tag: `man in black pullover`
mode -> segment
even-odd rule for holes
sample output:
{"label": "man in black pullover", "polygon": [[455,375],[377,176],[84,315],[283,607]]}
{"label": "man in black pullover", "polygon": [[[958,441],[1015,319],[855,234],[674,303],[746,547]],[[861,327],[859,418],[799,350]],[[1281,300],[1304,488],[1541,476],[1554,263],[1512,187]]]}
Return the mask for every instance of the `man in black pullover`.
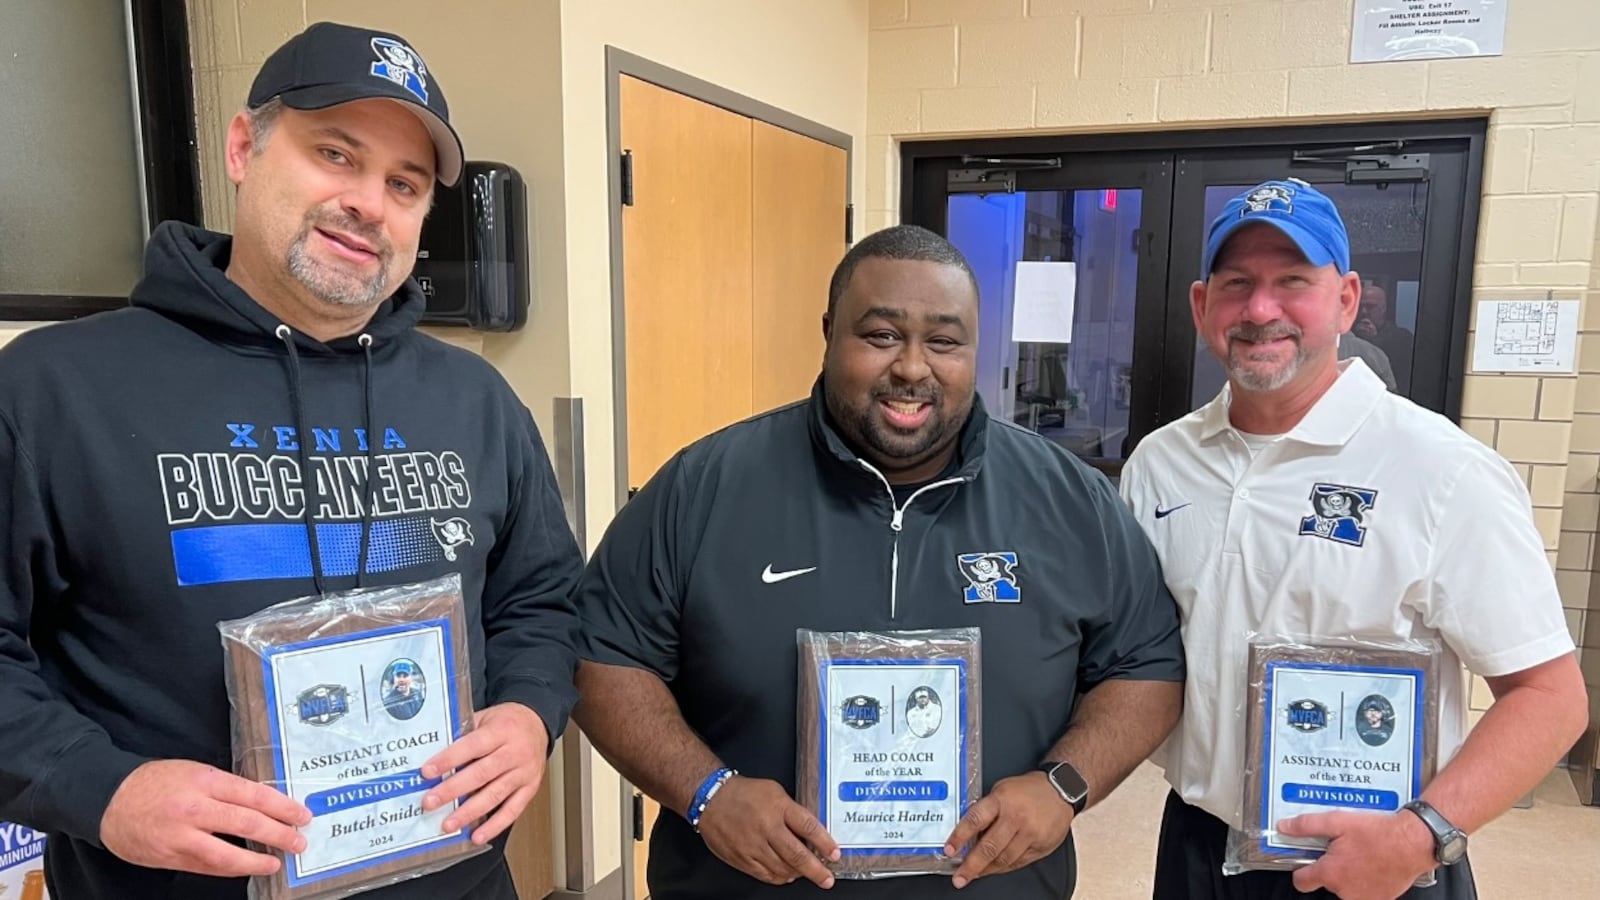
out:
{"label": "man in black pullover", "polygon": [[[972,272],[955,247],[927,230],[904,225],[868,236],[841,261],[830,289],[823,371],[810,399],[726,428],[682,450],[619,512],[577,592],[584,639],[577,718],[602,754],[665,807],[652,836],[647,882],[654,900],[820,895],[824,890],[867,898],[985,897],[1025,900],[1070,897],[1077,873],[1068,829],[1085,807],[1101,800],[1165,737],[1178,718],[1184,672],[1176,612],[1151,546],[1103,476],[1039,435],[988,417],[975,393],[978,296]],[[944,837],[946,853],[973,848],[955,875],[836,881],[821,859],[837,859],[842,845],[796,800],[796,629],[892,631],[957,627],[981,629],[983,792]],[[939,728],[951,728],[950,697]]]}

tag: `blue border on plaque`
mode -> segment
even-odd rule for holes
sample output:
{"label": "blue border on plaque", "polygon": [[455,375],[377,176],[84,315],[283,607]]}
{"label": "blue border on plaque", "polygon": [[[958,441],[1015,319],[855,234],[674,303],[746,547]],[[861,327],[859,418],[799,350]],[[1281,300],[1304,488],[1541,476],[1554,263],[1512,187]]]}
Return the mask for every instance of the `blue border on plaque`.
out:
{"label": "blue border on plaque", "polygon": [[[968,686],[967,660],[953,658],[947,659],[826,659],[818,668],[819,686],[819,797],[818,818],[826,830],[829,795],[827,775],[829,754],[828,744],[830,700],[828,693],[828,672],[833,667],[899,666],[911,668],[953,667],[957,670],[958,696],[957,720],[961,726],[958,772],[960,798],[958,815],[965,816],[971,801],[968,790],[970,767],[967,750],[969,737],[967,723]],[[923,855],[938,855],[943,853],[943,844],[931,847],[874,847],[840,848],[841,856]]]}
{"label": "blue border on plaque", "polygon": [[[1412,798],[1420,796],[1422,791],[1423,733],[1425,707],[1426,673],[1421,669],[1375,666],[1345,665],[1274,660],[1267,663],[1265,674],[1264,706],[1273,712],[1273,678],[1275,671],[1281,668],[1306,671],[1333,671],[1411,677],[1414,681],[1411,713],[1413,721]],[[1286,848],[1269,845],[1266,835],[1272,830],[1269,818],[1273,793],[1270,779],[1274,728],[1270,719],[1263,745],[1262,769],[1264,782],[1261,801],[1259,850],[1267,855],[1319,857],[1326,851],[1313,848]]]}
{"label": "blue border on plaque", "polygon": [[[390,635],[438,629],[441,633],[446,674],[444,688],[448,696],[450,729],[452,742],[460,737],[459,698],[457,688],[457,671],[449,617],[445,617],[348,633],[266,648],[263,653],[264,695],[273,714],[269,718],[269,730],[273,749],[275,788],[287,795],[280,721],[284,707],[278,694],[272,667],[273,658],[283,654]],[[470,840],[470,827],[464,826],[455,833],[441,833],[439,838],[306,876],[299,875],[298,854],[284,854],[287,885],[292,888],[344,875],[441,847]],[[438,783],[441,779],[434,779],[428,786]]]}

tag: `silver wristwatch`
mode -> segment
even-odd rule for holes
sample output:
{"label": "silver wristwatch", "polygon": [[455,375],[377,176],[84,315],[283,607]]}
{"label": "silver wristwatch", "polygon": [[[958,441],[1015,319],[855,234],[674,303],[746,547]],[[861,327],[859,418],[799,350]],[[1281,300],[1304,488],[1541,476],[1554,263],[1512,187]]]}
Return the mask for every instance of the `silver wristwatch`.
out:
{"label": "silver wristwatch", "polygon": [[1468,842],[1467,834],[1454,826],[1433,807],[1425,801],[1418,799],[1408,803],[1402,807],[1418,816],[1432,833],[1435,844],[1435,858],[1440,864],[1448,866],[1458,863],[1466,854]]}

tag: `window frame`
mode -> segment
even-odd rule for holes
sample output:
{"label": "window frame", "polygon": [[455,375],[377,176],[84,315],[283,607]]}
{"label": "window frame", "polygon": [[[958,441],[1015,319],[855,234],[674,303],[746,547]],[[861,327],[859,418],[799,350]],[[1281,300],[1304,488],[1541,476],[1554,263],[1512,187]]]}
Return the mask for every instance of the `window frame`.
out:
{"label": "window frame", "polygon": [[[199,185],[191,60],[186,4],[154,0],[125,0],[124,9],[130,31],[131,71],[134,80],[140,145],[129,150],[138,153],[141,164],[141,206],[148,227],[167,219],[199,223],[201,206]],[[128,305],[128,297],[0,292],[0,321],[61,321]]]}
{"label": "window frame", "polygon": [[[1467,362],[1467,342],[1473,292],[1473,272],[1479,223],[1488,119],[1480,117],[1433,120],[1394,120],[1124,133],[917,140],[901,141],[900,207],[903,220],[945,234],[946,175],[950,169],[963,167],[962,156],[1001,158],[1061,158],[1065,167],[1089,154],[1166,152],[1180,165],[1186,152],[1272,150],[1301,145],[1355,145],[1399,139],[1409,142],[1454,141],[1465,142],[1463,191],[1458,199],[1459,230],[1446,241],[1429,245],[1436,257],[1446,246],[1454,248],[1454,263],[1449,280],[1450,314],[1447,342],[1417,347],[1413,360],[1413,375],[1431,366],[1438,374],[1424,380],[1430,395],[1415,401],[1459,423]],[[1136,332],[1135,346],[1193,342],[1192,323],[1186,322],[1187,297],[1168,296],[1165,318],[1170,328],[1159,340]],[[1159,374],[1166,390],[1189,384],[1189,372],[1174,382],[1182,353],[1165,354],[1166,370]],[[1166,422],[1188,410],[1188,396],[1163,395],[1158,419]],[[1049,173],[1018,171],[1017,189],[1052,190]],[[1194,236],[1176,235],[1171,241],[1169,266],[1185,265],[1179,258]],[[1178,208],[1183,198],[1175,197],[1170,219],[1177,221],[1187,210]],[[1181,168],[1175,178],[1186,178]]]}

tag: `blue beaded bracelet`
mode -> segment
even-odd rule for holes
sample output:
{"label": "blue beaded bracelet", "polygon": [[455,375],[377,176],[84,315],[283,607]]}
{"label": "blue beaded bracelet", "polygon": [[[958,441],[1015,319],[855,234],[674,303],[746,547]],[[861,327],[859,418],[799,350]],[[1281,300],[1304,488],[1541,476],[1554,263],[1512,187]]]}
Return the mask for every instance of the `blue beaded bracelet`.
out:
{"label": "blue beaded bracelet", "polygon": [[738,774],[734,769],[724,767],[718,769],[709,775],[696,792],[686,816],[688,822],[698,834],[700,820],[708,803],[728,780]]}

